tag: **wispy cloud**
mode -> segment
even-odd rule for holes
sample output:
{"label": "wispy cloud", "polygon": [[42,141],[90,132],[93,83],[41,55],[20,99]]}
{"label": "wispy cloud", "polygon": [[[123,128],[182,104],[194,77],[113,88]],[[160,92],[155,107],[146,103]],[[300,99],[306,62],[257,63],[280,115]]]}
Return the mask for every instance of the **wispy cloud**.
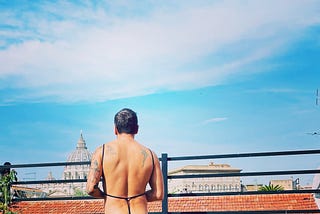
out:
{"label": "wispy cloud", "polygon": [[[9,97],[2,93],[0,103],[5,100],[18,101],[22,99],[34,101],[49,100],[68,102],[73,101],[97,101],[148,94],[165,90],[180,90],[220,84],[230,75],[241,74],[245,68],[284,49],[290,41],[297,39],[301,31],[320,22],[320,16],[318,12],[319,6],[318,1],[274,1],[262,2],[250,1],[246,4],[234,2],[217,2],[207,5],[178,5],[169,8],[164,5],[138,16],[133,16],[133,11],[125,10],[124,16],[119,16],[115,5],[108,10],[101,2],[99,6],[67,3],[63,1],[57,4],[43,3],[36,10],[20,11],[9,8],[0,15],[2,24],[8,26],[0,28],[0,45],[0,91],[5,92],[8,88],[12,92]],[[233,57],[219,58],[221,53]],[[208,57],[213,59],[205,61]]]}
{"label": "wispy cloud", "polygon": [[220,122],[224,121],[228,119],[227,117],[214,117],[216,118],[211,118],[206,120],[201,123],[203,125],[207,125],[205,124]]}

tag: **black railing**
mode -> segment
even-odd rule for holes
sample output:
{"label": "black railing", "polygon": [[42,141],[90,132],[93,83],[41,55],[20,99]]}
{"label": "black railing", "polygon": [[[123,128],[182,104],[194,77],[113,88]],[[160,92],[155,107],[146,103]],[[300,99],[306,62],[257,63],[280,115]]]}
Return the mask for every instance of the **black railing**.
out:
{"label": "black railing", "polygon": [[[173,197],[188,197],[211,196],[248,195],[274,194],[315,193],[320,194],[320,189],[299,189],[275,191],[244,191],[218,192],[188,193],[178,193],[174,194],[168,192],[168,180],[171,179],[200,178],[231,177],[269,176],[286,175],[296,175],[315,174],[320,173],[320,169],[287,170],[271,171],[258,171],[250,172],[228,173],[199,174],[179,175],[168,175],[168,163],[171,161],[181,161],[217,159],[264,157],[304,155],[320,155],[320,150],[300,150],[296,151],[265,152],[255,153],[224,154],[218,155],[191,156],[177,157],[169,157],[166,153],[162,154],[160,158],[164,180],[164,188],[165,186],[164,199],[162,202],[162,213],[193,213],[191,212],[168,212],[168,198]],[[27,164],[19,164],[8,166],[0,166],[0,169],[5,168],[23,168],[46,167],[59,166],[82,165],[87,165],[91,162],[62,162],[58,163],[49,163]],[[276,210],[258,211],[260,210],[252,211],[219,211],[219,213],[320,213],[320,209],[312,210],[303,209],[305,210]],[[86,179],[71,179],[67,180],[43,180],[21,181],[15,182],[11,185],[51,184],[49,183],[65,183],[86,182]],[[79,200],[94,199],[89,196],[72,196],[70,197],[57,197],[35,198],[15,198],[14,201],[31,201],[54,200]],[[212,211],[210,212],[195,212],[197,213],[218,213],[216,212]]]}

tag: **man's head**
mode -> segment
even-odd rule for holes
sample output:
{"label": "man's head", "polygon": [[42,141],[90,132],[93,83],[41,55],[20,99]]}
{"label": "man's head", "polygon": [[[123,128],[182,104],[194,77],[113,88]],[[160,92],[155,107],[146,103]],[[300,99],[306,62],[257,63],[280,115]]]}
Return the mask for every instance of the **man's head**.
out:
{"label": "man's head", "polygon": [[[4,168],[3,170],[2,168],[1,175],[6,175],[10,173],[10,168]],[[2,165],[6,166],[10,166],[12,164],[10,162],[6,162]]]}
{"label": "man's head", "polygon": [[121,134],[121,133],[132,134],[137,134],[138,130],[138,121],[136,113],[130,109],[126,108],[124,108],[117,113],[114,118],[114,123],[118,133]]}

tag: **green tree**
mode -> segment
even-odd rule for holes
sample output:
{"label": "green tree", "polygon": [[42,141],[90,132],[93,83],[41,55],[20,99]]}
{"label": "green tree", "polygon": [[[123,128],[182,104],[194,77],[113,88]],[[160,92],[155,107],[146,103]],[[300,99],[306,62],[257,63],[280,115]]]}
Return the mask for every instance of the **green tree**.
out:
{"label": "green tree", "polygon": [[260,187],[259,190],[260,191],[269,191],[267,192],[274,191],[283,191],[284,189],[283,187],[279,185],[275,185],[275,186],[271,184],[267,185],[265,185]]}
{"label": "green tree", "polygon": [[11,202],[11,198],[10,187],[12,182],[17,181],[17,174],[15,170],[11,170],[8,174],[2,175],[0,178],[0,209],[3,213],[8,214],[14,213],[9,210],[9,206]]}

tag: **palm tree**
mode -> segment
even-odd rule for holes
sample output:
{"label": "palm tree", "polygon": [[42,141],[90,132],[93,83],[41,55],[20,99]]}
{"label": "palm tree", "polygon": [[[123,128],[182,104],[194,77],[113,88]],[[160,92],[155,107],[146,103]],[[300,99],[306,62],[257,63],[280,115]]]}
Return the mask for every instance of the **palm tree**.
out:
{"label": "palm tree", "polygon": [[265,185],[260,187],[259,190],[260,191],[268,191],[266,192],[275,191],[283,191],[284,189],[283,187],[279,185],[275,185],[275,186],[272,184],[268,184],[270,185]]}

